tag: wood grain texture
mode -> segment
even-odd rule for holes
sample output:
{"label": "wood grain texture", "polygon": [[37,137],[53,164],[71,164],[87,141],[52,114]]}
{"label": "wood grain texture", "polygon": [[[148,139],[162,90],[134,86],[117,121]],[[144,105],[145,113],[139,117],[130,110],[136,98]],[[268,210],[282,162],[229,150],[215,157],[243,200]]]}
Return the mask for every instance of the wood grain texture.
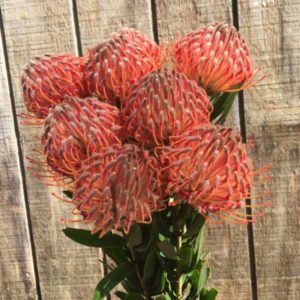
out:
{"label": "wood grain texture", "polygon": [[[61,217],[73,218],[70,213],[71,208],[53,198],[51,194],[54,190],[46,186],[27,172],[26,177],[34,240],[35,241],[42,297],[47,300],[90,299],[100,276],[99,251],[80,246],[65,237],[62,232],[65,225],[61,222]],[[71,1],[59,0],[54,1],[40,0],[2,0],[1,5],[4,21],[4,26],[7,36],[7,46],[13,82],[14,99],[18,114],[25,111],[21,95],[20,73],[23,66],[31,57],[49,52],[71,52],[76,53],[76,45],[72,14]],[[22,149],[24,157],[28,156],[38,158],[32,148],[39,148],[39,140],[35,136],[41,134],[41,129],[30,126],[24,126],[20,124]],[[74,226],[76,224],[68,224]]]}
{"label": "wood grain texture", "polygon": [[12,112],[7,75],[6,71],[2,41],[0,39],[0,162],[1,166],[0,173],[0,208],[1,206],[0,216],[0,299],[4,300],[21,299],[36,299],[36,285],[28,226],[24,195],[23,193],[22,178],[19,162],[17,139],[15,132],[14,119]]}
{"label": "wood grain texture", "polygon": [[[234,225],[224,224],[220,226],[208,224],[206,228],[206,249],[210,251],[209,261],[212,268],[212,275],[208,285],[218,288],[219,292],[218,299],[223,300],[235,299],[246,300],[251,300],[251,286],[249,270],[248,246],[247,241],[247,228],[242,225]],[[174,1],[160,0],[156,0],[158,29],[160,40],[167,41],[169,37],[170,39],[178,38],[191,31],[205,25],[210,22],[216,21],[231,22],[231,1],[223,1],[219,0],[211,1],[184,1],[178,0]],[[239,119],[237,105],[232,113],[229,124],[237,129],[239,128]]]}
{"label": "wood grain texture", "polygon": [[125,27],[131,27],[142,31],[152,37],[152,30],[151,7],[150,0],[138,0],[134,1],[128,0],[109,0],[105,1],[91,0],[77,0],[78,11],[82,44],[84,49],[95,46],[100,42],[109,37],[111,33]]}
{"label": "wood grain texture", "polygon": [[240,29],[247,40],[254,56],[257,66],[266,65],[270,74],[268,78],[258,85],[245,93],[246,117],[248,136],[255,139],[257,146],[252,158],[258,167],[266,163],[271,163],[274,178],[266,187],[272,189],[273,193],[269,200],[273,203],[272,209],[267,210],[266,216],[254,227],[254,232],[259,300],[277,300],[281,299],[296,300],[300,299],[300,223],[299,219],[300,205],[300,101],[300,0],[258,1],[242,0],[239,7]]}

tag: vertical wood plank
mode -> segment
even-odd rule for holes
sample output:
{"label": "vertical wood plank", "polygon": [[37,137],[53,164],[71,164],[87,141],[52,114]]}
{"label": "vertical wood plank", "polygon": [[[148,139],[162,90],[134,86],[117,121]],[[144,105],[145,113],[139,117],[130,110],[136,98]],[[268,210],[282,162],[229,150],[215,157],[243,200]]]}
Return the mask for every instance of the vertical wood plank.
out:
{"label": "vertical wood plank", "polygon": [[77,0],[81,37],[84,53],[86,48],[95,46],[100,42],[109,37],[111,33],[125,27],[130,27],[142,31],[151,37],[153,35],[152,30],[151,7],[150,0],[138,0],[134,1],[126,0],[118,1],[120,0],[109,0],[105,1],[91,0]]}
{"label": "vertical wood plank", "polygon": [[299,104],[300,92],[300,0],[256,1],[240,0],[239,7],[240,30],[247,39],[258,66],[266,65],[270,74],[268,78],[258,85],[245,93],[246,124],[248,136],[253,137],[258,145],[252,159],[259,165],[271,163],[274,179],[268,184],[274,193],[270,198],[274,208],[267,211],[266,215],[261,222],[254,226],[254,235],[258,288],[258,298],[262,300],[284,299],[295,300],[300,299],[300,240],[299,236],[300,224],[299,220],[300,202],[300,145],[299,141],[300,133],[300,108]]}
{"label": "vertical wood plank", "polygon": [[36,299],[36,288],[35,273],[33,263],[29,231],[28,226],[25,202],[23,191],[22,178],[19,162],[17,141],[15,133],[14,119],[11,104],[4,54],[4,49],[2,39],[0,39],[0,160],[1,164],[0,175],[0,208],[1,206],[0,216],[0,299],[6,300],[17,299]]}
{"label": "vertical wood plank", "polygon": [[[63,300],[86,299],[91,299],[94,288],[100,276],[99,251],[78,245],[65,237],[61,231],[65,225],[60,221],[61,217],[70,218],[70,208],[54,199],[50,194],[55,190],[46,186],[27,172],[26,176],[28,196],[30,205],[31,219],[36,250],[41,289],[43,299]],[[15,103],[18,114],[25,111],[21,95],[20,72],[24,64],[33,56],[51,52],[71,52],[76,53],[76,42],[72,11],[72,2],[64,0],[49,1],[45,0],[0,0],[3,13],[4,26],[7,37],[7,47],[11,70]],[[41,134],[40,128],[29,127],[20,124],[21,140],[23,155],[38,158],[32,148],[39,148],[39,142],[36,136]],[[27,168],[29,163],[25,162]]]}
{"label": "vertical wood plank", "polygon": [[[218,299],[223,300],[236,299],[247,300],[251,300],[251,286],[249,270],[248,244],[247,241],[247,228],[243,225],[236,225],[224,224],[220,226],[207,224],[206,231],[206,249],[212,252],[209,259],[212,270],[212,274],[208,285],[218,288],[219,292]],[[173,39],[183,36],[193,30],[205,25],[210,22],[219,21],[230,23],[232,22],[231,11],[232,9],[230,0],[198,1],[184,1],[178,0],[174,1],[162,0],[156,0],[158,31],[160,40],[167,41],[170,36]],[[228,123],[238,130],[239,126],[238,110],[236,105]]]}

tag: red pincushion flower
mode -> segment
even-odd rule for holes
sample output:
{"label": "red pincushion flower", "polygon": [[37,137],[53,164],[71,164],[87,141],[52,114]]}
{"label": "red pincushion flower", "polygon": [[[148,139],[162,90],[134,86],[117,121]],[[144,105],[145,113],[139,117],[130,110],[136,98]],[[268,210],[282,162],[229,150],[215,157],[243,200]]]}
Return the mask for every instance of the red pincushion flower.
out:
{"label": "red pincushion flower", "polygon": [[164,168],[163,172],[168,179],[167,193],[176,193],[179,201],[185,200],[197,209],[201,214],[205,215],[209,212],[223,212],[217,215],[221,219],[226,219],[233,222],[245,223],[248,220],[232,210],[241,207],[241,201],[249,196],[251,184],[254,177],[253,166],[246,152],[245,145],[241,144],[241,139],[239,135],[234,135],[232,129],[216,126],[203,126],[192,130],[187,134],[172,139],[169,147],[161,148],[161,158],[168,166]]}
{"label": "red pincushion flower", "polygon": [[150,223],[152,219],[151,213],[165,208],[164,202],[162,198],[159,176],[156,160],[148,156],[146,152],[134,145],[126,144],[113,146],[100,154],[96,154],[91,158],[85,161],[83,166],[75,182],[73,191],[74,195],[72,202],[83,217],[84,223],[94,223],[93,233],[101,230],[100,237],[111,230],[123,229],[127,234],[130,226],[133,222],[142,223]]}
{"label": "red pincushion flower", "polygon": [[210,95],[218,92],[223,92],[235,89],[243,89],[248,88],[253,85],[253,79],[254,75],[253,68],[253,63],[248,46],[235,27],[224,23],[212,23],[204,28],[191,32],[180,40],[174,44],[172,55],[177,71],[182,72],[205,88]]}
{"label": "red pincushion flower", "polygon": [[133,137],[139,142],[149,146],[169,144],[169,137],[179,135],[196,126],[209,123],[211,109],[211,105],[206,93],[202,88],[198,87],[196,83],[190,80],[183,74],[172,71],[164,70],[159,72],[155,71],[145,76],[139,81],[135,85],[132,90],[132,94],[124,108],[124,112],[127,124],[128,134]]}
{"label": "red pincushion flower", "polygon": [[23,96],[28,111],[39,117],[43,118],[47,116],[50,109],[59,103],[61,103],[66,96],[72,96],[85,97],[85,90],[83,82],[83,77],[84,59],[80,57],[76,57],[70,54],[46,54],[42,56],[36,57],[25,66],[22,76]]}
{"label": "red pincushion flower", "polygon": [[51,110],[45,121],[45,130],[42,138],[42,142],[47,162],[52,169],[65,175],[73,177],[75,172],[78,171],[83,161],[96,152],[98,152],[107,147],[120,142],[121,123],[119,114],[119,110],[115,107],[102,102],[95,98],[88,98],[84,99],[74,98],[66,98],[63,102]]}
{"label": "red pincushion flower", "polygon": [[123,102],[128,96],[132,84],[146,74],[154,70],[159,69],[164,59],[162,55],[161,47],[142,33],[132,29],[123,29],[111,35],[110,39],[100,44],[89,51],[89,58],[86,69],[85,76],[89,92],[93,95],[97,95],[100,99],[109,101],[114,104],[119,101]]}

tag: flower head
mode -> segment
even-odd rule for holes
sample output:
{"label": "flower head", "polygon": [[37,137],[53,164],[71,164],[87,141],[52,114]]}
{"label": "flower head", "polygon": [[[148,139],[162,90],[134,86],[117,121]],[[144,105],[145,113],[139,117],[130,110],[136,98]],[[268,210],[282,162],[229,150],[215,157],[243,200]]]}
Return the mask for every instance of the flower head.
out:
{"label": "flower head", "polygon": [[130,98],[124,108],[126,123],[128,134],[136,139],[140,143],[150,146],[157,146],[169,143],[169,137],[179,135],[194,127],[209,123],[211,109],[211,105],[206,93],[202,88],[198,87],[196,83],[190,80],[183,74],[173,71],[163,70],[159,72],[154,71],[144,77],[134,85]]}
{"label": "flower head", "polygon": [[144,34],[133,29],[123,29],[111,35],[110,39],[100,44],[89,51],[89,57],[85,74],[87,85],[90,94],[98,96],[101,99],[105,99],[114,104],[119,101],[124,102],[128,96],[133,83],[153,70],[159,69],[163,61],[162,51],[160,46],[150,39]]}
{"label": "flower head", "polygon": [[59,103],[61,103],[66,96],[70,96],[85,97],[85,91],[83,81],[83,77],[84,59],[70,54],[45,54],[45,55],[33,58],[25,67],[22,75],[23,97],[28,111],[39,117],[43,118],[47,116],[50,109]]}
{"label": "flower head", "polygon": [[245,199],[249,196],[250,190],[255,174],[253,170],[253,166],[247,154],[245,146],[241,143],[241,139],[239,135],[234,135],[231,129],[217,126],[203,126],[192,130],[187,134],[172,139],[170,146],[161,149],[161,158],[168,166],[164,168],[163,172],[168,179],[167,193],[177,193],[178,199],[185,200],[197,209],[201,214],[205,215],[210,212],[217,213],[220,219],[226,219],[235,222],[246,223],[248,219],[232,212],[241,206],[241,201]]}
{"label": "flower head", "polygon": [[248,47],[245,41],[235,27],[224,23],[212,23],[204,28],[191,32],[180,40],[174,44],[172,55],[176,69],[197,82],[210,94],[228,91],[235,89],[241,90],[250,87],[253,83],[253,79],[254,75],[252,58]]}
{"label": "flower head", "polygon": [[49,165],[53,170],[68,176],[73,177],[75,173],[79,170],[83,161],[93,154],[102,150],[105,148],[117,143],[121,143],[120,138],[121,129],[120,122],[121,124],[118,108],[102,102],[95,98],[88,98],[82,99],[74,98],[67,98],[60,104],[51,110],[45,121],[45,128],[42,141],[45,156]]}
{"label": "flower head", "polygon": [[100,235],[102,236],[109,231],[121,229],[128,233],[130,226],[133,222],[142,223],[148,223],[152,221],[151,213],[165,208],[164,202],[161,196],[161,189],[157,164],[155,159],[148,156],[146,152],[131,144],[116,145],[99,154],[97,154],[85,161],[83,167],[77,177],[74,186],[74,196],[72,202],[83,217],[84,223],[93,223],[94,227],[93,232],[101,231]]}

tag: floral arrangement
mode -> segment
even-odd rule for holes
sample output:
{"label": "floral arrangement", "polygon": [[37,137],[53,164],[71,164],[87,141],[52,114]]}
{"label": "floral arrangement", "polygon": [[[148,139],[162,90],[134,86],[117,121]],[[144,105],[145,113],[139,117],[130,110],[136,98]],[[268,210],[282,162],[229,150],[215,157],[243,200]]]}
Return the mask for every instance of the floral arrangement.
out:
{"label": "floral arrangement", "polygon": [[[64,228],[65,235],[83,245],[102,248],[104,254],[111,259],[112,265],[105,265],[109,271],[100,281],[95,289],[94,300],[104,299],[120,282],[124,289],[114,292],[119,299],[191,299],[216,300],[217,290],[205,288],[210,273],[204,249],[204,224],[227,222],[245,224],[255,221],[253,215],[247,214],[245,207],[250,205],[245,199],[259,199],[271,192],[265,191],[259,195],[251,195],[251,187],[262,183],[269,179],[268,166],[255,170],[239,133],[228,127],[223,126],[238,92],[252,86],[263,78],[257,76],[249,49],[245,41],[232,25],[221,23],[212,23],[187,35],[166,47],[157,44],[144,34],[133,29],[123,29],[113,34],[105,41],[89,50],[86,57],[77,57],[70,54],[46,54],[33,59],[26,65],[22,77],[23,94],[28,113],[23,115],[26,124],[41,124],[44,129],[41,144],[43,155],[43,161],[30,160],[41,168],[38,176],[48,184],[55,184],[63,187],[63,194],[54,196],[71,205],[75,220],[87,224],[87,230]],[[269,204],[262,203],[251,206],[262,207]],[[44,177],[43,166],[48,173]]]}

